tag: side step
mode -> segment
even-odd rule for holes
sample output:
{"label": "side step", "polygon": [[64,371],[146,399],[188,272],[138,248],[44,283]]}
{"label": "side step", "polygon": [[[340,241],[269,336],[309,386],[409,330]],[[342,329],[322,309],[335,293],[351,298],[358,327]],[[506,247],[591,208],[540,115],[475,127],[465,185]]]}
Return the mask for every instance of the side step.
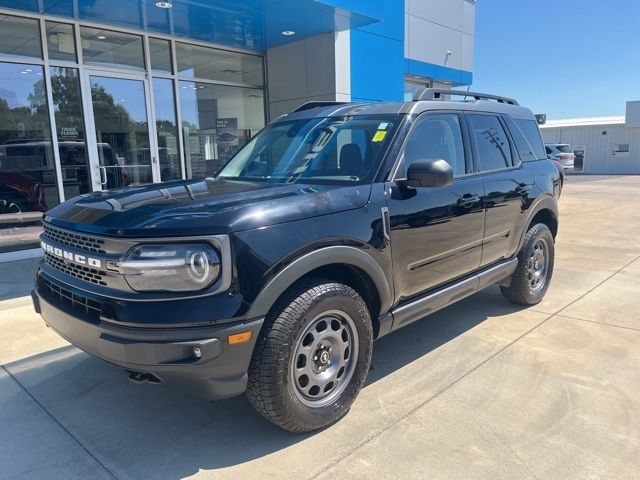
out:
{"label": "side step", "polygon": [[512,275],[516,269],[518,261],[514,259],[495,266],[443,289],[392,310],[393,322],[390,332],[396,330],[415,321],[444,308],[489,286],[500,282]]}

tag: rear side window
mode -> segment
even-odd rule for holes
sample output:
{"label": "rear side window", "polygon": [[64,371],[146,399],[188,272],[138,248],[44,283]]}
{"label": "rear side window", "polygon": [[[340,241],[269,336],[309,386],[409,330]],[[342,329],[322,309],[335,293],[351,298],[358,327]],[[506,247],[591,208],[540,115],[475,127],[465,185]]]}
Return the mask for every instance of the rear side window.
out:
{"label": "rear side window", "polygon": [[563,144],[561,145],[557,145],[556,148],[562,153],[573,153],[571,148],[569,145]]}
{"label": "rear side window", "polygon": [[475,141],[480,170],[483,171],[502,169],[512,166],[512,154],[510,144],[505,131],[497,116],[485,115],[470,114],[469,118],[473,136]]}
{"label": "rear side window", "polygon": [[[541,159],[546,158],[545,149],[537,122],[534,120],[514,119],[514,121],[524,135],[533,150],[536,159]],[[551,153],[548,150],[547,153]]]}
{"label": "rear side window", "polygon": [[512,118],[505,115],[503,118],[511,134],[521,161],[526,162],[539,159],[533,147]]}

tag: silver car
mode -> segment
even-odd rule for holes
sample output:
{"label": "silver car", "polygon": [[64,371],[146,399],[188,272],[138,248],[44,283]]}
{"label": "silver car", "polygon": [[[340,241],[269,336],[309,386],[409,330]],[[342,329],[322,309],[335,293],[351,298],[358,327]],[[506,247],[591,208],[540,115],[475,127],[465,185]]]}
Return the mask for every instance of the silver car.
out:
{"label": "silver car", "polygon": [[572,146],[567,144],[545,144],[545,149],[547,154],[547,158],[559,162],[565,170],[573,170],[574,166],[575,156]]}

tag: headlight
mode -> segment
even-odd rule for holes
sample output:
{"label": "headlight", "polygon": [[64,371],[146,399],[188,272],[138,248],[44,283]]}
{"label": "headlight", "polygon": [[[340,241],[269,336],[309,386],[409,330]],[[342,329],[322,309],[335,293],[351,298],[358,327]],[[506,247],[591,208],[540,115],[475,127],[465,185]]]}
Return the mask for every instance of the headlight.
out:
{"label": "headlight", "polygon": [[220,257],[214,248],[206,244],[185,244],[155,245],[149,244],[136,246],[128,253],[123,262],[118,265],[119,270],[124,276],[131,288],[137,291],[195,291],[205,289],[218,279],[220,272]]}

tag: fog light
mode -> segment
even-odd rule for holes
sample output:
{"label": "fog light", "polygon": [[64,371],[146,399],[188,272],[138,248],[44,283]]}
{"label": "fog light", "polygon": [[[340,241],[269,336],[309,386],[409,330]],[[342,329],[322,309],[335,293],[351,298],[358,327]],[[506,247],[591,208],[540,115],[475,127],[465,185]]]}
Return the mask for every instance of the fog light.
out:
{"label": "fog light", "polygon": [[200,347],[196,346],[194,347],[193,348],[193,355],[197,358],[201,358],[202,354]]}

